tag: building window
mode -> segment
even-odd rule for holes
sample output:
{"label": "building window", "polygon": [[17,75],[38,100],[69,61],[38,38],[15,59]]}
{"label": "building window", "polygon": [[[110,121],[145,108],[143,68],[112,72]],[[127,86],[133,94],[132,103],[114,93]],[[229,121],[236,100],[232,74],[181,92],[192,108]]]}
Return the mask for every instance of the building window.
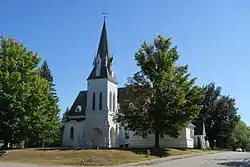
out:
{"label": "building window", "polygon": [[112,110],[112,92],[110,92],[109,99],[109,108],[111,112]]}
{"label": "building window", "polygon": [[74,138],[74,129],[75,128],[71,127],[70,132],[70,139],[73,140]]}
{"label": "building window", "polygon": [[160,138],[164,139],[162,138],[164,138],[164,133],[162,131],[160,134]]}
{"label": "building window", "polygon": [[95,108],[95,93],[94,91],[93,95],[92,99],[93,97],[92,102],[92,109],[94,112]]}
{"label": "building window", "polygon": [[127,131],[125,131],[125,139],[129,139],[129,132]]}
{"label": "building window", "polygon": [[100,92],[99,97],[99,110],[102,110],[102,92]]}
{"label": "building window", "polygon": [[194,137],[194,130],[192,129],[190,129],[190,138],[193,139]]}
{"label": "building window", "polygon": [[81,106],[79,104],[76,108],[75,112],[81,112]]}
{"label": "building window", "polygon": [[142,138],[143,139],[148,139],[147,135],[143,135]]}
{"label": "building window", "polygon": [[115,114],[116,106],[116,102],[115,93],[113,93],[113,111]]}
{"label": "building window", "polygon": [[84,129],[82,132],[82,139],[84,139]]}

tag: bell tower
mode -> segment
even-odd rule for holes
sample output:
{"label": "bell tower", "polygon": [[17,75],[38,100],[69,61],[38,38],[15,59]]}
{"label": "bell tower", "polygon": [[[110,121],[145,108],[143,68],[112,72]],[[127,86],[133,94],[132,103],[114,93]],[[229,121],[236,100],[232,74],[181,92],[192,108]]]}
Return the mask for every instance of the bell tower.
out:
{"label": "bell tower", "polygon": [[117,100],[118,86],[118,82],[115,75],[113,66],[114,60],[113,56],[111,56],[109,46],[107,35],[106,15],[105,15],[100,39],[98,48],[97,53],[94,59],[93,63],[93,67],[91,72],[87,79],[88,84],[87,85],[87,107],[86,120],[88,123],[88,129],[92,129],[90,140],[94,146],[100,147],[104,146],[105,147],[116,147],[117,133],[116,129],[116,125],[113,120],[113,116],[117,111]]}

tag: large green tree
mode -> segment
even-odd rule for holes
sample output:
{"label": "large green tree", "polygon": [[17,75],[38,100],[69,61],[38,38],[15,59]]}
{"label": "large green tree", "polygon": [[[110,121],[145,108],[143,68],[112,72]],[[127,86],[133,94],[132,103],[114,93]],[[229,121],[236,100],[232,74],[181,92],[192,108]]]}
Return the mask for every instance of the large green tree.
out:
{"label": "large green tree", "polygon": [[[236,104],[235,103],[235,99],[221,94],[221,87],[216,87],[215,83],[210,83],[204,87],[204,91],[205,97],[204,99],[202,108],[200,114],[199,112],[199,117],[203,119],[205,121],[207,137],[209,141],[211,147],[213,148],[215,144],[218,148],[227,148],[228,140],[231,136],[234,129],[240,117],[237,112]],[[216,141],[216,143],[213,142]]]}
{"label": "large green tree", "polygon": [[153,45],[144,42],[138,52],[135,53],[135,59],[140,69],[133,77],[129,78],[126,87],[128,95],[125,101],[120,104],[120,109],[117,115],[116,120],[127,129],[134,131],[136,135],[144,136],[148,134],[154,134],[155,138],[155,147],[159,147],[159,134],[164,133],[174,137],[178,136],[178,132],[188,125],[196,116],[201,107],[201,103],[203,99],[203,90],[195,84],[196,78],[190,78],[190,73],[188,73],[188,66],[178,66],[176,63],[179,58],[177,47],[171,47],[171,38],[165,39],[159,35],[154,41]]}
{"label": "large green tree", "polygon": [[1,37],[0,54],[0,120],[0,127],[3,131],[3,138],[5,142],[6,147],[7,143],[14,140],[23,139],[28,136],[31,136],[32,132],[34,134],[34,128],[31,133],[31,131],[29,131],[28,122],[30,115],[34,116],[38,114],[38,109],[44,105],[38,102],[42,101],[45,102],[47,97],[46,97],[49,87],[47,81],[36,75],[35,70],[39,63],[40,57],[36,54],[30,51],[20,43],[18,41]]}
{"label": "large green tree", "polygon": [[17,142],[21,140],[25,140],[32,145],[37,145],[43,141],[45,136],[53,136],[54,129],[58,126],[58,118],[56,116],[56,105],[51,105],[51,101],[56,101],[51,92],[51,83],[39,75],[38,74],[38,66],[41,58],[35,53],[29,50],[21,43],[13,39],[1,37],[0,46],[0,118],[0,128],[2,131],[2,138],[5,142],[5,148],[9,142]]}
{"label": "large green tree", "polygon": [[[215,83],[211,83],[203,87],[205,96],[203,101],[201,110],[199,114],[199,118],[202,118],[204,121],[212,117],[210,113],[214,112],[216,107],[216,103],[220,97],[221,95],[221,87],[216,87]],[[209,122],[208,122],[210,126],[213,123]]]}
{"label": "large green tree", "polygon": [[58,104],[59,99],[56,92],[53,76],[51,70],[48,65],[47,61],[45,60],[42,64],[41,68],[39,70],[39,74],[42,78],[46,79],[49,83],[49,93],[48,98],[49,100],[46,109],[46,118],[49,118],[44,125],[46,125],[46,130],[45,128],[43,136],[41,136],[43,141],[48,145],[55,143],[56,143],[60,140],[60,136],[61,124],[59,116],[60,110]]}
{"label": "large green tree", "polygon": [[48,65],[47,61],[45,60],[42,64],[42,65],[39,71],[39,75],[48,81],[50,85],[50,91],[53,95],[53,96],[55,99],[57,103],[59,100],[58,96],[57,95],[55,87],[54,80],[51,70]]}
{"label": "large green tree", "polygon": [[244,122],[240,120],[235,127],[235,128],[229,141],[230,141],[229,146],[234,150],[236,150],[237,147],[239,147],[245,150],[246,149],[248,149],[250,145],[250,130]]}

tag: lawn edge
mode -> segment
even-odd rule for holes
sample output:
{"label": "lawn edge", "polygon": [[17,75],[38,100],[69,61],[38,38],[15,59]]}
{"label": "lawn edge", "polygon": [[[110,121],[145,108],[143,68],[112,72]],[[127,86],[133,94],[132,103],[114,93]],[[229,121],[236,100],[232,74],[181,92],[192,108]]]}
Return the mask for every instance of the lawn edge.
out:
{"label": "lawn edge", "polygon": [[159,163],[168,161],[172,161],[175,160],[188,158],[196,156],[206,155],[220,153],[223,151],[216,151],[212,152],[198,153],[187,154],[185,155],[178,155],[161,158],[158,158],[150,160],[143,161],[141,162],[129,163],[117,165],[114,166],[116,167],[120,167],[133,166],[150,165]]}

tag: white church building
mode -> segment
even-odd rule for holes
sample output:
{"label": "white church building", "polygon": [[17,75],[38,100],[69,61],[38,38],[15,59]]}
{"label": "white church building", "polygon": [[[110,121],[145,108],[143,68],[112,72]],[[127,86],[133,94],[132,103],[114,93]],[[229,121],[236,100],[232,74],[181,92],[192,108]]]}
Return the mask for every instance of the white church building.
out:
{"label": "white church building", "polygon": [[[107,147],[111,148],[124,146],[132,148],[141,147],[150,147],[154,146],[154,135],[148,135],[147,137],[135,136],[133,132],[129,131],[124,131],[122,127],[121,127],[113,121],[113,115],[119,110],[119,103],[121,104],[124,97],[125,88],[118,88],[118,82],[115,75],[113,67],[113,58],[110,53],[107,36],[106,24],[104,19],[98,50],[93,64],[93,68],[87,79],[87,91],[80,91],[67,114],[67,120],[64,125],[62,144],[64,146],[73,146],[80,145],[95,148]],[[173,138],[167,135],[161,134],[160,137],[160,147],[185,148],[193,148],[195,143],[194,129],[195,127],[191,122],[188,127],[184,128],[179,134],[178,138]]]}

